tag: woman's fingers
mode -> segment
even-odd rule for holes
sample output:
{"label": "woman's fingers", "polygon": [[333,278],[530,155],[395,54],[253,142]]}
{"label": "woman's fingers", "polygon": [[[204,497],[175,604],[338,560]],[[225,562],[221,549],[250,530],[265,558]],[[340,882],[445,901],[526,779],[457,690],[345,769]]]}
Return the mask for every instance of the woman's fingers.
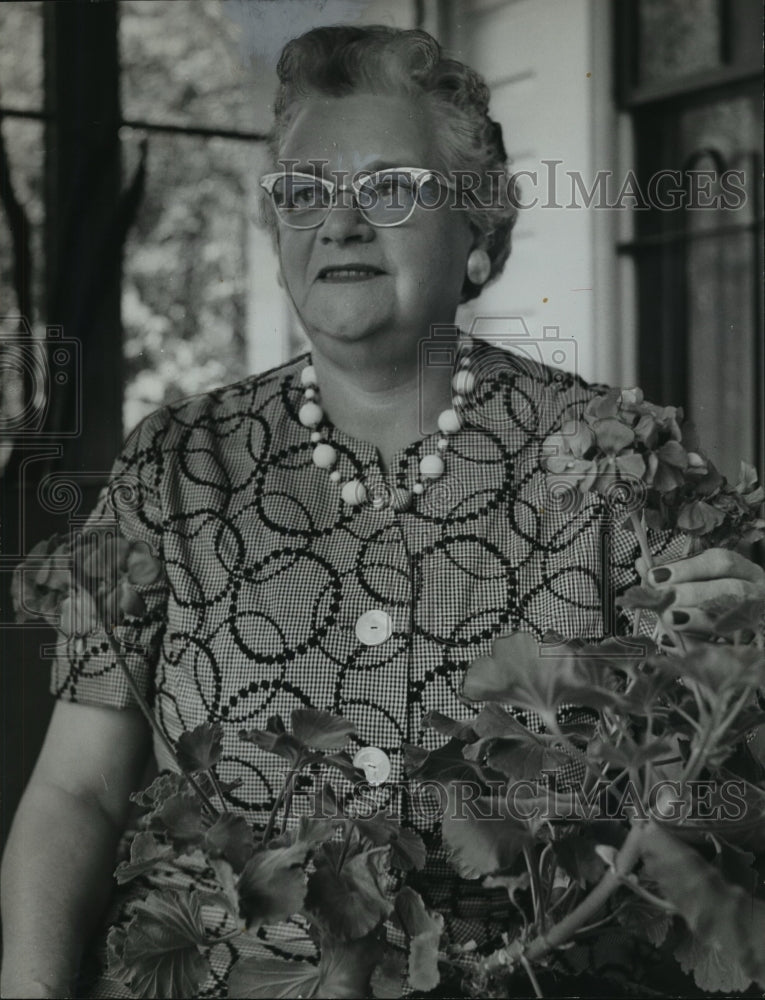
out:
{"label": "woman's fingers", "polygon": [[675,596],[674,601],[661,615],[662,621],[676,631],[695,633],[708,633],[713,631],[714,623],[719,614],[714,614],[714,607],[710,610],[706,605],[731,599],[737,601],[763,597],[762,587],[743,579],[726,579],[724,580],[710,580],[691,583],[682,583],[674,586]]}
{"label": "woman's fingers", "polygon": [[[765,588],[765,570],[740,554],[730,550],[714,548],[693,556],[682,559],[653,568],[647,575],[647,582],[655,586],[674,586],[687,582],[717,580],[733,578],[749,581]],[[639,558],[638,569],[642,576],[645,570],[644,562],[641,570]]]}

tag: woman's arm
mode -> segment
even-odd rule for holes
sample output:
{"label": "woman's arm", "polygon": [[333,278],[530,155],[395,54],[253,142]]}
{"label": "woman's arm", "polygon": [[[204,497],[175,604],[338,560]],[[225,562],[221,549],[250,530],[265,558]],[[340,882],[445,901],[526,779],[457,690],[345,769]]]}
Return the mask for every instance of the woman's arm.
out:
{"label": "woman's arm", "polygon": [[120,710],[57,702],[41,753],[15,817],[2,862],[2,911],[4,952],[0,991],[3,997],[57,997],[73,995],[74,983],[85,946],[111,894],[116,847],[128,816],[129,795],[139,783],[152,744],[147,724],[137,709]]}

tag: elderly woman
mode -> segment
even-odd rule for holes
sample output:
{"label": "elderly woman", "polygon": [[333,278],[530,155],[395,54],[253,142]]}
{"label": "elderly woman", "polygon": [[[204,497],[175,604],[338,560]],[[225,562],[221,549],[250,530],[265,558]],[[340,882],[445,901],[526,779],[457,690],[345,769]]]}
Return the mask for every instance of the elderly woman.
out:
{"label": "elderly woman", "polygon": [[[464,668],[498,636],[516,629],[600,638],[608,631],[609,596],[635,581],[635,536],[610,527],[603,503],[593,497],[575,518],[550,502],[541,465],[543,440],[583,407],[596,391],[575,377],[515,358],[491,344],[456,336],[452,326],[457,306],[477,294],[506,264],[513,218],[501,130],[488,114],[488,89],[475,71],[443,56],[436,42],[422,31],[341,27],[314,30],[287,45],[279,64],[273,171],[264,178],[285,287],[309,337],[312,350],[282,367],[157,411],[133,432],[115,466],[113,487],[93,516],[93,524],[115,516],[125,537],[147,541],[163,557],[167,579],[149,589],[149,614],[129,635],[130,667],[170,741],[205,720],[224,725],[223,782],[241,781],[226,794],[229,808],[263,825],[281,777],[278,760],[237,739],[239,731],[308,705],[340,713],[356,724],[356,747],[372,747],[370,762],[390,773],[382,794],[398,810],[402,742],[434,746],[422,718],[431,710],[466,717],[459,695]],[[15,821],[3,872],[5,935],[4,996],[60,996],[73,987],[88,941],[109,899],[115,850],[151,747],[150,733],[106,645],[90,642],[84,651],[73,648],[55,664],[52,687],[58,700],[42,752]],[[442,910],[452,940],[486,942],[499,930],[490,920],[496,901],[448,871],[434,831],[425,829],[431,860],[416,884],[430,906]],[[709,625],[698,606],[710,595],[754,586],[756,568],[713,552],[673,564],[675,628],[700,633]],[[295,923],[270,929],[254,948],[271,955],[303,953],[312,946]],[[215,975],[201,995],[226,995],[226,977],[240,945],[230,942],[214,956]],[[91,996],[126,995],[104,976],[91,988]],[[653,536],[655,552],[671,557],[673,539]],[[154,743],[160,769],[169,764],[162,744]],[[612,537],[610,555],[601,542],[607,527]]]}

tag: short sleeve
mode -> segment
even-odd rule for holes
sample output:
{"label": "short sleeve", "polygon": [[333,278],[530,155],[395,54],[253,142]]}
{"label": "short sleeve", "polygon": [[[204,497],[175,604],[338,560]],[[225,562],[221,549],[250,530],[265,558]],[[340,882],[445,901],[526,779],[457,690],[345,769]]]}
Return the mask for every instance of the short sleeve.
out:
{"label": "short sleeve", "polygon": [[[162,446],[166,425],[166,411],[161,409],[144,420],[128,438],[112,469],[109,480],[82,531],[109,527],[129,541],[141,541],[147,543],[155,555],[162,559],[162,534],[163,516],[161,498],[164,456]],[[56,698],[85,704],[124,708],[138,705],[105,635],[97,632],[80,639],[59,635],[59,643],[51,671],[50,689]],[[145,603],[146,615],[114,629],[114,633],[125,651],[125,660],[137,687],[151,704],[154,696],[154,676],[166,622],[168,587],[164,577],[151,584],[134,586]]]}

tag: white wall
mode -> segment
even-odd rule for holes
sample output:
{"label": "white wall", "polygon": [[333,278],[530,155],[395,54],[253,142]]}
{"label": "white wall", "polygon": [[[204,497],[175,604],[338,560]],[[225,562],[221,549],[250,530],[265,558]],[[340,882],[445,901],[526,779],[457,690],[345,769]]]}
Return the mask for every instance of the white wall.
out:
{"label": "white wall", "polygon": [[[542,337],[544,328],[559,327],[561,338],[575,340],[578,371],[590,380],[628,382],[634,370],[631,334],[617,322],[618,276],[614,251],[617,227],[623,223],[612,209],[571,207],[571,181],[565,173],[578,172],[589,190],[597,170],[616,169],[618,148],[611,71],[610,3],[602,0],[465,0],[454,20],[452,41],[457,55],[484,74],[492,90],[492,114],[501,124],[514,170],[536,173],[537,183],[526,176],[521,188],[524,204],[537,195],[538,205],[520,211],[514,234],[513,251],[504,275],[477,300],[462,309],[464,324],[475,316],[522,317],[533,337]],[[551,198],[547,182],[554,176],[557,188]],[[542,161],[561,161],[555,167]],[[570,345],[565,352],[570,362]]]}

